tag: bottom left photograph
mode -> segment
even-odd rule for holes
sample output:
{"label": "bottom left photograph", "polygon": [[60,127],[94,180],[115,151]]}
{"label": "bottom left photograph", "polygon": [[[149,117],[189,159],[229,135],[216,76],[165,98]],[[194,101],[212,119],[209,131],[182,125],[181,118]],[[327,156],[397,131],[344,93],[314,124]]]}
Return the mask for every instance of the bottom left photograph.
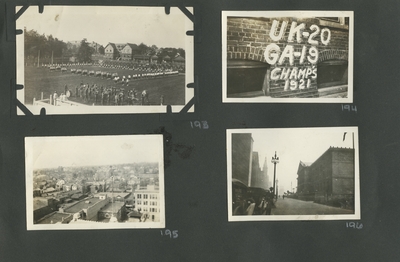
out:
{"label": "bottom left photograph", "polygon": [[69,136],[47,137],[25,137],[26,192],[27,230],[105,229],[133,228],[165,228],[163,141],[163,135],[119,135],[115,136]]}

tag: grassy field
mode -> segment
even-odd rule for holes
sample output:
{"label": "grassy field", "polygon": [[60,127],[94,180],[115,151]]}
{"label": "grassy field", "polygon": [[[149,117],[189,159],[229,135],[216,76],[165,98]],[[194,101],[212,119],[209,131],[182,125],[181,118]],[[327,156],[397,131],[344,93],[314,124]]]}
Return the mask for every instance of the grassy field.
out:
{"label": "grassy field", "polygon": [[33,98],[40,100],[42,91],[45,100],[56,91],[59,95],[64,92],[65,84],[74,93],[70,100],[83,103],[79,98],[75,98],[75,87],[82,83],[91,85],[95,84],[98,86],[108,87],[113,86],[117,88],[125,88],[125,91],[135,88],[139,95],[143,90],[147,90],[149,97],[149,104],[154,105],[160,104],[160,96],[164,95],[164,105],[185,105],[185,76],[182,74],[171,76],[166,76],[155,78],[131,80],[128,87],[121,84],[122,83],[115,84],[113,80],[94,76],[83,76],[79,74],[74,74],[70,73],[70,68],[93,70],[113,73],[117,73],[121,77],[139,73],[141,72],[133,70],[104,68],[95,66],[89,66],[69,67],[67,72],[62,73],[59,71],[51,71],[47,68],[41,67],[40,68],[27,66],[25,69],[25,104],[33,104]]}

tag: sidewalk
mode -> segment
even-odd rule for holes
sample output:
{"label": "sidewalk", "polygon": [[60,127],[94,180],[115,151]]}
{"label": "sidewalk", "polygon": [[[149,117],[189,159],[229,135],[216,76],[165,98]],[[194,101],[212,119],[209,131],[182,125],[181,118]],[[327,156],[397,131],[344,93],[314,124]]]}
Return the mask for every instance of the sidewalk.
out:
{"label": "sidewalk", "polygon": [[338,208],[325,205],[314,203],[310,201],[305,201],[288,198],[283,199],[279,198],[275,203],[276,207],[272,209],[271,215],[315,215],[338,214],[354,214],[354,211],[352,210]]}

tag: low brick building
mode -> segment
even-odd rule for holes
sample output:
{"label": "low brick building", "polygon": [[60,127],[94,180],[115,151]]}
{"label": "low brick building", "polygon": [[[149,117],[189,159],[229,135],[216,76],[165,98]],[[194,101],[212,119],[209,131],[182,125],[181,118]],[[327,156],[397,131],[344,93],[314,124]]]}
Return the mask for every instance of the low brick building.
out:
{"label": "low brick building", "polygon": [[57,211],[57,206],[60,202],[51,197],[37,197],[33,199],[33,215],[34,223],[35,223],[42,218],[47,215],[55,211]]}
{"label": "low brick building", "polygon": [[47,215],[38,221],[37,222],[36,224],[67,224],[73,219],[72,214],[64,213],[54,212],[48,215]]}
{"label": "low brick building", "polygon": [[119,202],[115,201],[117,202],[111,202],[106,205],[99,210],[98,213],[98,217],[97,221],[105,222],[109,222],[111,217],[114,216],[116,217],[118,222],[121,222],[127,219],[127,214],[124,202]]}
{"label": "low brick building", "polygon": [[67,207],[66,208],[62,207],[59,210],[60,213],[68,213],[85,220],[88,220],[97,221],[98,215],[99,210],[100,210],[109,203],[110,203],[110,199],[105,196],[103,197],[99,197],[87,198],[78,202],[74,203],[74,204]]}

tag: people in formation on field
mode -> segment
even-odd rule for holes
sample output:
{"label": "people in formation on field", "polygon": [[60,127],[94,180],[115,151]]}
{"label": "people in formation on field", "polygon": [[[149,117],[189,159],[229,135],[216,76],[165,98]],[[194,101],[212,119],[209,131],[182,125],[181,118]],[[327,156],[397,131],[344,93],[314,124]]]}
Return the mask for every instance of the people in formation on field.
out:
{"label": "people in formation on field", "polygon": [[53,95],[53,105],[56,106],[57,106],[57,103],[58,95],[56,90]]}
{"label": "people in formation on field", "polygon": [[147,91],[148,90],[143,90],[141,94],[141,103],[142,105],[149,104],[149,98],[148,100],[149,95]]}
{"label": "people in formation on field", "polygon": [[[67,92],[62,94],[64,98],[62,98],[56,94],[55,97],[60,101],[66,101],[70,97],[74,97],[79,100],[84,102],[96,105],[133,105],[137,104],[146,105],[150,104],[149,99],[149,93],[146,89],[139,93],[135,88],[125,90],[125,88],[113,86],[103,87],[105,86],[97,86],[97,84],[90,84],[88,83],[84,84],[81,81],[80,85],[75,85],[75,94],[73,94],[73,90],[67,89]],[[164,97],[162,94],[160,97],[160,104],[163,105],[164,103]],[[127,87],[129,83],[129,78],[121,78],[126,80],[125,81]]]}
{"label": "people in formation on field", "polygon": [[161,95],[160,98],[160,105],[164,105],[164,95]]}

